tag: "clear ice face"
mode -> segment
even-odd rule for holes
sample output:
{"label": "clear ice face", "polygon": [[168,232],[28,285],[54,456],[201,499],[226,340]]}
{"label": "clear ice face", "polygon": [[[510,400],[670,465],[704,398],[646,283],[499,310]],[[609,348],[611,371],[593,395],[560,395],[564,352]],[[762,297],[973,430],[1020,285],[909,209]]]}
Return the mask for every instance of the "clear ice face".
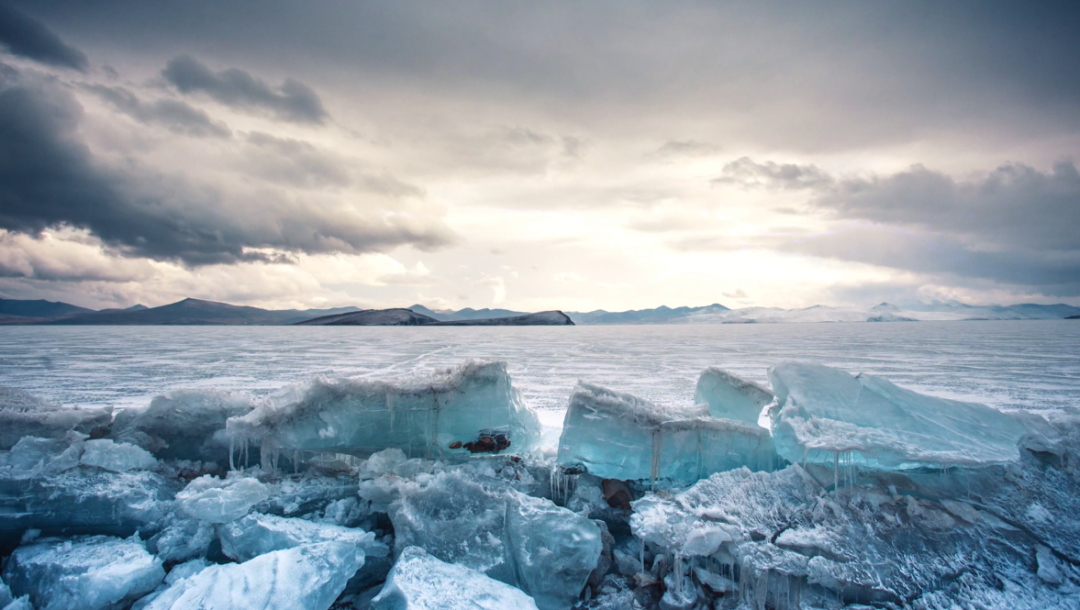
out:
{"label": "clear ice face", "polygon": [[769,374],[778,402],[771,412],[772,429],[778,453],[788,461],[799,463],[853,464],[882,469],[900,469],[959,466],[972,467],[1017,462],[1020,458],[1018,443],[1029,432],[1020,419],[987,406],[925,396],[899,387],[883,379],[866,375],[853,376],[843,371],[815,364],[783,363],[770,369]]}
{"label": "clear ice face", "polygon": [[419,547],[408,547],[402,550],[379,595],[372,600],[371,610],[538,610],[533,599],[518,589],[493,579],[476,570],[460,565],[441,561]]}
{"label": "clear ice face", "polygon": [[228,431],[238,439],[261,443],[263,452],[288,451],[327,452],[365,457],[388,448],[398,448],[408,456],[461,461],[476,453],[495,453],[508,450],[519,454],[531,451],[539,437],[540,427],[535,414],[524,403],[519,392],[513,387],[503,362],[483,363],[472,362],[425,379],[415,379],[399,382],[320,378],[280,393],[247,415],[228,420]]}
{"label": "clear ice face", "polygon": [[681,408],[663,407],[633,396],[581,382],[571,396],[559,445],[558,464],[567,468],[581,466],[591,474],[605,479],[648,480],[666,485],[688,485],[715,472],[745,467],[755,470],[773,470],[778,461],[769,432],[755,424],[712,418],[703,405]]}
{"label": "clear ice face", "polygon": [[699,404],[707,404],[712,417],[734,420],[757,425],[763,409],[773,400],[772,392],[758,384],[716,367],[711,367],[702,372],[695,388],[694,401]]}
{"label": "clear ice face", "polygon": [[390,517],[394,527],[396,551],[400,554],[408,547],[419,546],[443,561],[462,565],[520,589],[533,597],[540,610],[566,609],[576,601],[598,560],[602,546],[599,528],[593,521],[557,506],[549,500],[527,496],[494,480],[484,479],[464,470],[441,473],[403,489],[399,498],[390,505]]}
{"label": "clear ice face", "polygon": [[28,595],[34,606],[40,610],[100,610],[123,606],[132,602],[153,590],[166,577],[161,560],[148,553],[144,545],[136,539],[122,539],[104,536],[94,536],[69,539],[44,539],[19,547],[6,562],[3,575],[15,596]]}
{"label": "clear ice face", "polygon": [[354,545],[341,542],[324,542],[266,553],[244,563],[210,566],[189,577],[178,580],[144,606],[144,610],[269,610],[327,610],[344,590],[349,580],[364,563],[364,553]]}

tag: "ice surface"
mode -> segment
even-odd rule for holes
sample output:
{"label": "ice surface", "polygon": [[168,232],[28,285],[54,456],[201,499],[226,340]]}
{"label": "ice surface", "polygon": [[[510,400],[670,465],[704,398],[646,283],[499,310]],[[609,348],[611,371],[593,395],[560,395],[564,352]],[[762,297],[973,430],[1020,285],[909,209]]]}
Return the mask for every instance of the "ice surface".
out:
{"label": "ice surface", "polygon": [[843,371],[815,364],[783,363],[770,369],[769,374],[779,403],[772,413],[773,434],[779,454],[791,462],[850,463],[886,469],[900,469],[924,467],[975,466],[1016,462],[1020,458],[1018,443],[1029,432],[1018,418],[983,405],[931,397],[901,388],[883,379],[867,375],[853,376]]}
{"label": "ice surface", "polygon": [[336,541],[353,545],[363,550],[366,557],[384,557],[389,555],[389,547],[375,540],[375,534],[361,529],[308,521],[303,519],[279,517],[257,513],[252,513],[238,520],[219,526],[218,531],[223,553],[234,560],[246,561],[265,553],[319,542]]}
{"label": "ice surface", "polygon": [[75,537],[70,540],[44,539],[17,549],[4,565],[4,577],[16,596],[29,595],[32,603],[39,610],[97,610],[121,606],[125,601],[129,603],[154,589],[166,577],[161,560],[149,554],[142,543],[135,539],[122,539],[103,536]]}
{"label": "ice surface", "polygon": [[597,562],[602,546],[599,528],[594,522],[543,499],[528,496],[492,479],[486,479],[461,471],[450,471],[427,477],[424,484],[412,484],[401,491],[401,497],[390,506],[390,516],[394,527],[396,552],[401,553],[406,547],[419,546],[441,560],[465,566],[520,589],[534,598],[537,606],[543,610],[566,609],[577,599]]}
{"label": "ice surface", "polygon": [[85,466],[92,466],[116,472],[126,472],[132,470],[145,470],[152,469],[157,465],[157,461],[151,453],[137,446],[127,443],[117,443],[108,439],[96,439],[85,441],[80,463]]}
{"label": "ice surface", "polygon": [[177,504],[182,511],[193,517],[211,523],[226,523],[245,516],[255,505],[268,499],[270,495],[270,488],[257,479],[233,472],[225,479],[220,479],[207,475],[195,479],[176,496]]}
{"label": "ice surface", "polygon": [[144,610],[296,610],[327,610],[344,589],[348,581],[364,563],[364,554],[355,545],[339,542],[325,542],[266,553],[244,563],[219,565],[206,568],[194,575],[177,581],[145,606]]}
{"label": "ice surface", "polygon": [[389,447],[399,448],[409,456],[461,460],[476,452],[496,452],[509,448],[516,453],[528,452],[539,437],[539,422],[513,386],[502,362],[471,362],[430,377],[396,382],[319,378],[280,393],[248,415],[229,419],[228,431],[240,439],[262,442],[263,451],[296,450],[339,453],[365,457]]}
{"label": "ice surface", "polygon": [[700,375],[695,391],[695,402],[707,404],[711,416],[757,424],[763,408],[773,400],[773,395],[770,391],[758,384],[716,367],[709,367]]}
{"label": "ice surface", "polygon": [[771,470],[777,466],[777,457],[769,433],[755,424],[711,418],[704,405],[682,408],[666,408],[628,394],[613,391],[581,382],[571,396],[559,445],[558,463],[566,467],[583,466],[589,473],[603,478],[626,480],[661,480],[678,485],[688,485],[713,473],[745,466],[754,470]]}
{"label": "ice surface", "polygon": [[0,387],[0,450],[9,450],[24,437],[31,436],[42,438],[60,438],[73,431],[88,435],[97,430],[107,430],[112,416],[110,408],[73,408],[52,404],[19,389]]}
{"label": "ice surface", "polygon": [[113,438],[136,444],[163,459],[210,461],[226,465],[229,459],[230,441],[225,432],[227,418],[248,414],[254,407],[251,398],[243,395],[212,391],[177,391],[153,399],[146,408],[131,408],[121,411],[116,415],[112,428]]}
{"label": "ice surface", "polygon": [[531,598],[520,590],[488,577],[482,573],[464,566],[441,561],[418,547],[406,547],[401,553],[379,595],[372,600],[371,610],[536,610],[537,606]]}

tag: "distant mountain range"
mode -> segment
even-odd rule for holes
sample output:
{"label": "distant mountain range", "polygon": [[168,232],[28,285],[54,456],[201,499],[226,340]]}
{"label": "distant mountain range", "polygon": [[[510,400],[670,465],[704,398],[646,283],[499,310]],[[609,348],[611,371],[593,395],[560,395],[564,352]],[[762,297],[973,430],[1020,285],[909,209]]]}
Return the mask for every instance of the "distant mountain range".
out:
{"label": "distant mountain range", "polygon": [[268,310],[188,298],[173,304],[150,308],[139,305],[124,309],[93,310],[60,302],[0,299],[0,325],[289,325],[293,324],[342,326],[349,325],[375,326],[398,325],[554,325],[807,323],[814,322],[895,322],[918,321],[1058,319],[1080,317],[1080,306],[1024,304],[1005,306],[974,306],[954,301],[896,305],[884,303],[866,309],[819,306],[797,309],[758,307],[731,309],[720,304],[697,307],[665,307],[617,312],[598,310],[587,312],[547,312],[533,313],[499,309],[434,310],[418,304],[407,308],[365,311],[355,307],[300,310]]}

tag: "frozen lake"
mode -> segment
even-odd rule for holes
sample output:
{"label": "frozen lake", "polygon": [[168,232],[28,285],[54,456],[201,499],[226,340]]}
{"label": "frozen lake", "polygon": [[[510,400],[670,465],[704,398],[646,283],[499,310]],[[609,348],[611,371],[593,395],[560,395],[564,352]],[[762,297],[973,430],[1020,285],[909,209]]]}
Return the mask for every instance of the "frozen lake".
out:
{"label": "frozen lake", "polygon": [[318,374],[364,377],[405,376],[474,359],[508,360],[514,382],[535,409],[561,411],[577,378],[666,403],[691,401],[698,373],[707,366],[719,366],[764,383],[769,365],[795,358],[882,376],[906,387],[939,396],[983,402],[1000,408],[1047,409],[1080,404],[1080,321],[1048,321],[731,325],[701,325],[451,328],[352,327],[0,327],[0,385],[17,387],[62,404],[131,406],[173,389],[210,388],[263,394]]}

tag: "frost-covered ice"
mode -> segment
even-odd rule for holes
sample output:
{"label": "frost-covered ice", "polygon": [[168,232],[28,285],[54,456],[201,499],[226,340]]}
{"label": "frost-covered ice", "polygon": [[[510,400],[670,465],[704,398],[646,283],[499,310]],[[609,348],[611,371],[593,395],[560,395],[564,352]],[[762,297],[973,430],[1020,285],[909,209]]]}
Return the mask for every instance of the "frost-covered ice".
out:
{"label": "frost-covered ice", "polygon": [[1029,432],[1018,418],[983,405],[931,397],[901,388],[883,379],[867,375],[853,376],[843,371],[815,364],[783,363],[771,368],[769,374],[778,402],[772,414],[773,434],[779,454],[790,462],[848,463],[898,469],[922,467],[975,466],[1016,462],[1020,458],[1018,442]]}
{"label": "frost-covered ice", "polygon": [[681,408],[666,408],[631,395],[580,382],[571,397],[559,443],[558,463],[565,467],[581,466],[591,474],[602,478],[626,480],[660,479],[680,485],[688,485],[713,473],[745,466],[754,470],[772,470],[778,461],[769,432],[755,424],[711,417],[704,405]]}
{"label": "frost-covered ice", "polygon": [[177,504],[182,511],[194,518],[211,523],[226,523],[245,516],[255,505],[268,499],[270,495],[270,488],[255,478],[243,476],[230,476],[225,479],[219,479],[207,474],[192,481],[176,497]]}
{"label": "frost-covered ice", "polygon": [[463,459],[474,453],[497,452],[513,447],[512,451],[519,453],[530,451],[538,439],[540,428],[535,414],[524,403],[519,392],[512,385],[504,362],[481,363],[472,362],[428,377],[397,382],[320,378],[279,393],[246,416],[229,419],[227,430],[238,438],[262,443],[264,454],[281,450],[338,453],[365,457],[389,447],[399,448],[411,457]]}
{"label": "frost-covered ice", "polygon": [[125,409],[117,414],[112,425],[112,434],[115,439],[135,444],[164,459],[206,461],[228,463],[231,442],[225,432],[226,421],[231,417],[242,416],[250,412],[254,406],[249,396],[212,391],[174,391],[168,395],[155,397],[147,406]]}
{"label": "frost-covered ice", "polygon": [[83,465],[96,467],[116,472],[125,472],[133,470],[148,470],[156,466],[157,461],[151,453],[135,445],[127,443],[117,443],[108,439],[95,439],[86,441],[83,446],[83,452],[79,462]]}
{"label": "frost-covered ice", "polygon": [[0,450],[9,450],[23,438],[29,436],[44,438],[62,438],[72,431],[87,435],[97,430],[107,429],[113,416],[110,408],[72,408],[49,403],[22,390],[0,386]]}
{"label": "frost-covered ice", "polygon": [[15,596],[27,595],[38,610],[100,610],[121,607],[125,601],[130,603],[154,589],[166,577],[161,560],[148,553],[141,541],[101,536],[79,537],[70,540],[43,539],[17,549],[5,563],[3,575]]}
{"label": "frost-covered ice", "polygon": [[482,573],[464,566],[443,562],[418,547],[407,547],[402,551],[381,592],[372,601],[371,610],[536,610],[537,606],[531,598],[520,590],[488,577]]}
{"label": "frost-covered ice", "polygon": [[144,610],[294,610],[327,610],[345,588],[348,581],[364,563],[364,554],[355,545],[339,542],[322,542],[264,554],[244,563],[212,566],[177,581],[146,605]]}
{"label": "frost-covered ice", "polygon": [[745,379],[727,371],[712,366],[701,373],[696,387],[694,399],[696,403],[707,404],[711,416],[757,424],[763,408],[773,400],[773,395],[769,390],[750,380]]}
{"label": "frost-covered ice", "polygon": [[389,555],[389,547],[375,540],[375,534],[360,529],[313,522],[307,520],[252,513],[240,519],[218,526],[218,533],[224,554],[235,560],[245,561],[269,552],[322,542],[335,541],[353,545],[363,550],[366,557],[383,557]]}
{"label": "frost-covered ice", "polygon": [[475,475],[457,471],[440,473],[402,491],[399,499],[390,505],[390,516],[394,526],[396,552],[401,553],[406,547],[419,546],[443,561],[463,565],[520,589],[533,597],[541,610],[568,608],[578,597],[596,564],[601,551],[600,531],[594,522],[541,498],[532,497],[504,486],[493,480],[479,481]]}

